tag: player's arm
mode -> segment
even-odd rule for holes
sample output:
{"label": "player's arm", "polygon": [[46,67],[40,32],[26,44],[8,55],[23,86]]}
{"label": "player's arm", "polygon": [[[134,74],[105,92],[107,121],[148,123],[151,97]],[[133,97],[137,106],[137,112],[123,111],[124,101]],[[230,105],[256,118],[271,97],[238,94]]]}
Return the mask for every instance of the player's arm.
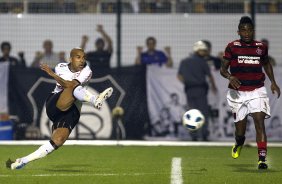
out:
{"label": "player's arm", "polygon": [[42,70],[46,72],[46,73],[57,81],[63,88],[74,87],[80,84],[77,80],[73,80],[71,81],[65,80],[59,76],[55,73],[53,71],[47,64],[41,64],[41,66],[40,66]]}
{"label": "player's arm", "polygon": [[230,84],[234,89],[238,89],[239,88],[241,83],[240,82],[237,78],[231,75],[228,70],[229,69],[230,61],[229,61],[225,59],[224,58],[221,62],[221,64],[220,73],[223,77],[228,79]]}
{"label": "player's arm", "polygon": [[273,94],[274,94],[276,90],[276,92],[278,96],[279,99],[280,95],[280,89],[275,80],[275,79],[272,66],[270,62],[268,61],[269,62],[264,62],[263,65],[264,70],[266,73],[268,77],[271,82],[271,90]]}

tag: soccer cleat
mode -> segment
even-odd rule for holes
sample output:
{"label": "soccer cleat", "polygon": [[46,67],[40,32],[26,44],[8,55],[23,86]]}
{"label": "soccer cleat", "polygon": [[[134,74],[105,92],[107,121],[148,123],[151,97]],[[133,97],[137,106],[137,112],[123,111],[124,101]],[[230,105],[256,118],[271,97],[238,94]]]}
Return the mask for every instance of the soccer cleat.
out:
{"label": "soccer cleat", "polygon": [[100,93],[94,102],[94,107],[98,109],[100,109],[102,106],[104,101],[112,95],[113,89],[112,87],[106,89],[101,93]]}
{"label": "soccer cleat", "polygon": [[239,157],[240,156],[241,148],[242,150],[242,145],[240,146],[238,145],[234,145],[232,148],[232,157],[235,159]]}
{"label": "soccer cleat", "polygon": [[26,164],[25,164],[20,160],[22,159],[16,159],[16,161],[13,161],[9,159],[6,161],[6,167],[12,170],[19,169],[23,168]]}
{"label": "soccer cleat", "polygon": [[265,161],[263,161],[259,160],[258,165],[258,169],[263,169],[261,170],[266,169],[268,168],[268,166]]}

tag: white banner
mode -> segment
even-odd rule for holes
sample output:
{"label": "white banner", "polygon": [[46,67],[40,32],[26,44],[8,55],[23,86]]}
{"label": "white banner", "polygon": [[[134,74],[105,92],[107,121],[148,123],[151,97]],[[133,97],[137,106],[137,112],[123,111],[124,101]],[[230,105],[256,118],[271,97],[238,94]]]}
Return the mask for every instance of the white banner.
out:
{"label": "white banner", "polygon": [[[187,110],[184,89],[183,85],[177,79],[177,69],[169,69],[165,67],[153,66],[147,66],[147,93],[149,114],[152,127],[152,135],[155,136],[180,138],[181,139],[190,139],[189,133],[181,126],[181,118],[183,113]],[[215,79],[218,90],[218,94],[214,95],[210,91],[208,96],[209,102],[213,110],[213,115],[210,119],[209,124],[209,139],[213,140],[230,141],[234,140],[234,127],[233,116],[227,103],[226,98],[228,81],[221,76],[218,71],[213,71],[212,73]],[[268,138],[269,141],[277,141],[282,140],[282,115],[281,111],[282,105],[282,99],[277,99],[277,94],[273,95],[270,89],[270,83],[267,78],[266,82],[271,110],[271,118],[265,120],[265,125]],[[254,124],[252,118],[249,117],[247,126],[246,137],[248,141],[255,141],[256,135]],[[282,68],[274,68],[275,77],[278,84],[282,90]]]}
{"label": "white banner", "polygon": [[8,85],[9,67],[9,63],[7,62],[3,62],[5,63],[0,63],[0,86],[1,84],[0,93],[0,113],[8,113]]}

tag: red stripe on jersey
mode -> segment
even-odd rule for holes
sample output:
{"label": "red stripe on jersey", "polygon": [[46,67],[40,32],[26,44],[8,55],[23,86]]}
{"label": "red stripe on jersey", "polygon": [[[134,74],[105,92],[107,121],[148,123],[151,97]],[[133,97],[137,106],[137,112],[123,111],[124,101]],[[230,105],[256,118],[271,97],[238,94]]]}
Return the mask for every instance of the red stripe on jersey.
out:
{"label": "red stripe on jersey", "polygon": [[239,90],[246,91],[253,90],[264,85],[265,75],[262,71],[262,64],[265,62],[268,55],[268,49],[266,45],[261,42],[255,41],[249,44],[247,44],[239,40],[235,40],[227,45],[225,51],[224,58],[230,61],[230,71],[232,76],[236,76],[244,85],[239,88]]}

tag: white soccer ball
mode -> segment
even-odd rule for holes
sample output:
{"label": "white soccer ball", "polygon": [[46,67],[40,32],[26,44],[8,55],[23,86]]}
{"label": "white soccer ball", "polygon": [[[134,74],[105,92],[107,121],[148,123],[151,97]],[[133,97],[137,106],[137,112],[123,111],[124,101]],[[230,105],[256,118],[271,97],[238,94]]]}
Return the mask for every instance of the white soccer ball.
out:
{"label": "white soccer ball", "polygon": [[204,116],[199,110],[195,109],[192,109],[183,114],[182,122],[184,126],[184,127],[191,131],[193,131],[197,130],[202,127],[205,122],[205,118]]}

